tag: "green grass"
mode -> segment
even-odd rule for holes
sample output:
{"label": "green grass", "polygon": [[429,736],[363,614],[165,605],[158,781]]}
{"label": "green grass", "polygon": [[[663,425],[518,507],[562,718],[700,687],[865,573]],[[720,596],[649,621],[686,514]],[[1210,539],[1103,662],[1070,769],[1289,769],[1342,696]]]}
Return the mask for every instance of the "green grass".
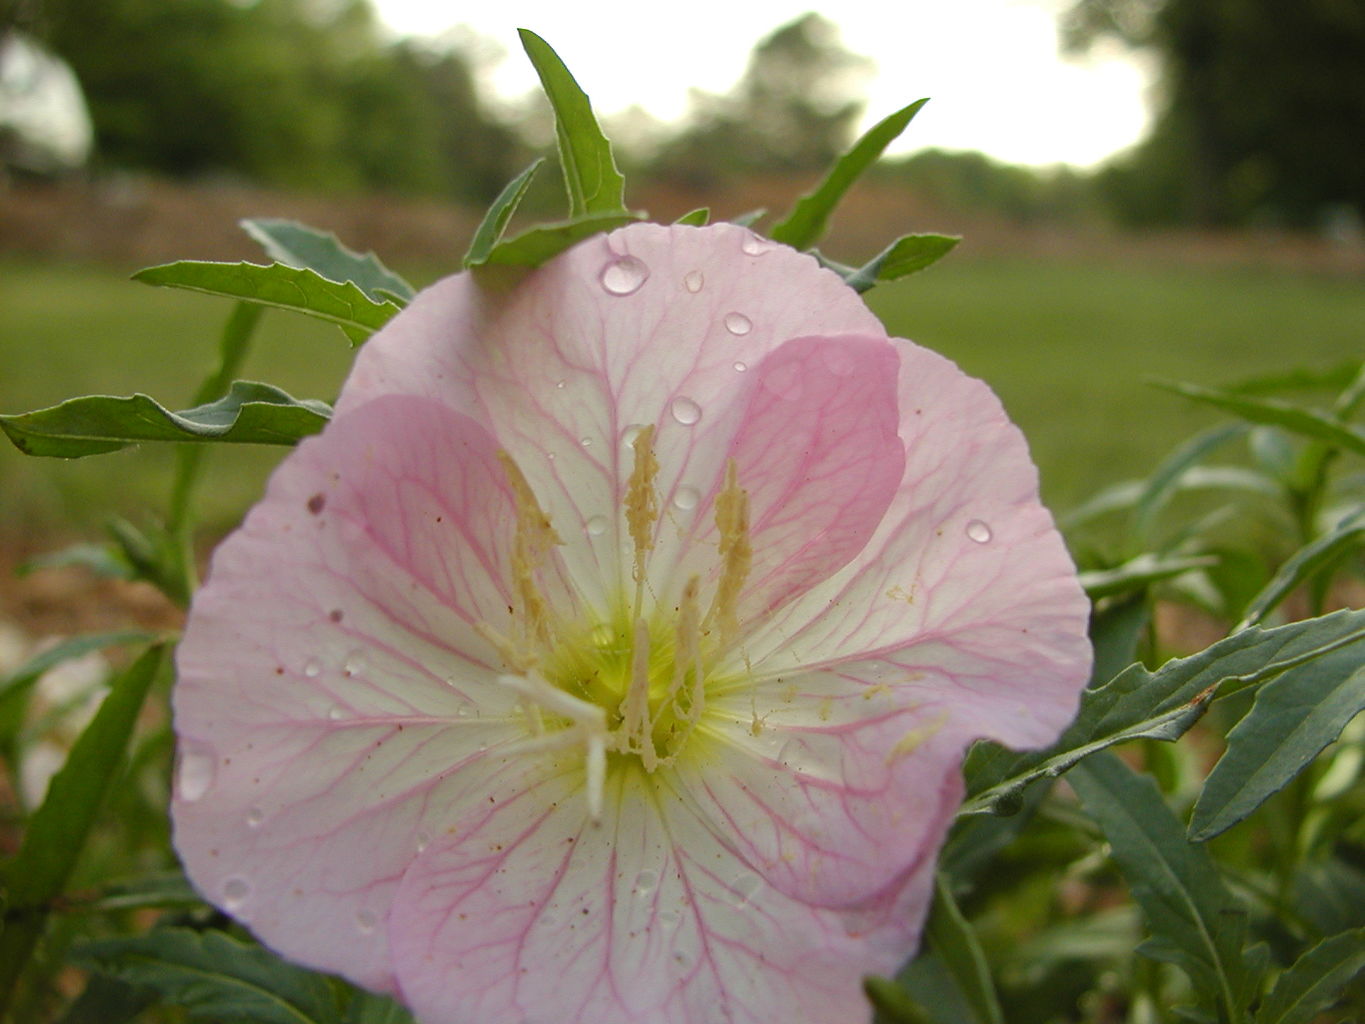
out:
{"label": "green grass", "polygon": [[[1359,283],[1268,271],[1041,261],[1033,258],[951,258],[924,274],[871,293],[872,304],[893,332],[938,350],[992,385],[1028,437],[1043,473],[1045,495],[1058,509],[1070,506],[1109,482],[1146,473],[1163,453],[1215,416],[1143,384],[1149,376],[1218,384],[1294,366],[1326,367],[1365,353],[1365,293]],[[140,286],[107,269],[9,261],[0,265],[0,412],[26,411],[84,393],[147,393],[172,406],[182,406],[209,364],[229,304],[208,298]],[[138,515],[162,505],[171,461],[168,450],[151,448],[73,462],[27,459],[6,445],[0,451],[0,530],[26,540],[95,529],[109,510]],[[345,373],[351,354],[340,332],[304,318],[271,311],[243,376],[273,382],[302,397],[331,397]],[[216,449],[203,501],[210,526],[224,528],[257,493],[279,450]]]}

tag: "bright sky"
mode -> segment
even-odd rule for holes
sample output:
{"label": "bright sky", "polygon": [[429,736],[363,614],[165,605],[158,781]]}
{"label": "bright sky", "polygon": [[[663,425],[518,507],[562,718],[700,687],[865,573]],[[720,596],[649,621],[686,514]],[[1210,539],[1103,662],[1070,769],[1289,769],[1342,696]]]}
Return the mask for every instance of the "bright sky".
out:
{"label": "bright sky", "polygon": [[845,48],[875,60],[875,75],[866,83],[866,126],[923,95],[933,97],[893,150],[908,151],[930,146],[980,150],[1004,161],[1039,165],[1063,162],[1086,167],[1140,140],[1148,120],[1145,99],[1151,72],[1117,49],[1082,60],[1063,59],[1057,52],[1056,15],[1068,0],[891,0],[875,4],[862,0],[834,5],[825,0],[699,0],[657,5],[634,0],[502,0],[480,3],[453,3],[448,0],[373,0],[384,22],[403,34],[433,35],[463,24],[508,51],[491,73],[492,88],[508,98],[523,95],[536,87],[535,74],[521,52],[515,29],[526,26],[548,40],[593,100],[600,117],[637,104],[666,122],[686,113],[689,88],[726,93],[743,73],[752,46],[777,27],[813,9],[840,25]]}

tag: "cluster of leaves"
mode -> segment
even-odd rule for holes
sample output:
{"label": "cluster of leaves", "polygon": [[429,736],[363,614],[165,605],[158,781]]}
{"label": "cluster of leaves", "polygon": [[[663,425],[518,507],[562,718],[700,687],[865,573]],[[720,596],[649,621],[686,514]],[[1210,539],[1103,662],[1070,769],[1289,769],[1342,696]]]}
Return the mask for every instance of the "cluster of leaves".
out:
{"label": "cluster of leaves", "polygon": [[[1101,522],[1123,520],[1119,541],[1093,542],[1083,580],[1094,602],[1095,672],[1076,721],[1050,749],[1020,754],[981,744],[965,765],[969,795],[946,849],[923,951],[896,979],[868,978],[867,995],[881,1021],[989,1024],[1055,1021],[1163,1021],[1175,1018],[1215,1024],[1304,1024],[1343,999],[1346,1013],[1365,1014],[1365,996],[1347,987],[1365,965],[1365,738],[1354,719],[1365,706],[1365,611],[1326,611],[1362,573],[1365,479],[1336,471],[1365,454],[1365,433],[1355,422],[1365,397],[1365,363],[1316,377],[1290,376],[1225,392],[1174,384],[1179,392],[1232,414],[1237,422],[1195,438],[1143,480],[1108,490],[1072,515],[1069,527],[1078,547]],[[193,1020],[402,1024],[401,1007],[281,961],[200,902],[175,869],[163,818],[172,739],[164,715],[171,637],[123,632],[73,638],[0,680],[0,755],[16,794],[24,752],[34,738],[31,702],[41,675],[58,663],[104,647],[141,647],[143,652],[108,680],[108,693],[35,808],[21,814],[18,852],[0,865],[0,1017],[120,1023],[156,1005],[181,1007]],[[151,582],[182,605],[195,590],[192,501],[207,443],[292,444],[324,426],[330,407],[236,377],[262,312],[272,306],[328,320],[358,345],[412,298],[412,288],[373,257],[348,251],[334,237],[287,222],[259,220],[245,224],[274,264],[177,263],[141,272],[141,281],[235,298],[216,367],[187,409],[174,413],[147,396],[85,396],[36,412],[0,417],[0,428],[26,453],[78,458],[151,441],[178,442],[181,456],[164,525],[113,524],[110,543],[67,551],[56,559]],[[624,183],[585,96],[547,44],[529,32],[522,39],[554,108],[570,210],[565,220],[507,235],[537,162],[502,191],[473,239],[463,265],[480,274],[518,274],[593,233],[640,218],[624,204]],[[915,116],[918,102],[884,120],[841,157],[821,184],[767,230],[771,239],[813,252],[841,195]],[[825,262],[860,291],[925,267],[953,246],[951,237],[907,235],[858,268]],[[1208,648],[1165,663],[1160,611],[1178,600],[1236,624]],[[1237,524],[1265,521],[1281,541],[1259,559],[1236,556],[1227,542]],[[1302,384],[1336,388],[1332,408],[1322,411],[1284,398]],[[1209,456],[1239,437],[1250,441],[1250,465],[1208,465]],[[85,987],[67,1001],[69,965],[86,969]],[[1186,500],[1211,495],[1216,505],[1192,520]],[[107,827],[108,816],[142,822],[125,836]]]}

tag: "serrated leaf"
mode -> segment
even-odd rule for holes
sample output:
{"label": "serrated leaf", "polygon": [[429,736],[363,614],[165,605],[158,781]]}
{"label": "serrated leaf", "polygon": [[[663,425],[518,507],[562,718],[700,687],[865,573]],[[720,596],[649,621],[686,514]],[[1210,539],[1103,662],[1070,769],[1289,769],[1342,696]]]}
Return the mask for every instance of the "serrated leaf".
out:
{"label": "serrated leaf", "polygon": [[1365,431],[1337,420],[1328,414],[1272,399],[1262,399],[1239,393],[1177,382],[1153,382],[1156,386],[1199,402],[1223,409],[1249,422],[1281,427],[1294,433],[1325,442],[1333,446],[1365,455]]}
{"label": "serrated leaf", "polygon": [[179,262],[147,268],[133,275],[133,279],[149,284],[177,288],[246,301],[305,314],[337,325],[354,345],[360,344],[400,311],[398,305],[391,301],[374,301],[354,283],[328,280],[312,270],[276,263],[266,266],[247,262],[231,263],[192,261]]}
{"label": "serrated leaf", "polygon": [[1069,777],[1087,814],[1100,826],[1152,934],[1139,950],[1146,955],[1178,965],[1188,976],[1201,997],[1201,1010],[1217,1010],[1220,1020],[1239,1021],[1253,993],[1254,979],[1249,977],[1242,950],[1246,932],[1246,915],[1227,889],[1206,850],[1186,841],[1181,823],[1166,804],[1152,779],[1135,773],[1112,754],[1104,753],[1080,763]]}
{"label": "serrated leaf", "polygon": [[222,399],[177,413],[170,412],[146,395],[116,396],[82,396],[43,410],[0,417],[0,427],[16,447],[28,455],[73,458],[117,451],[129,445],[146,442],[221,442],[290,445],[321,430],[330,417],[330,407],[317,400],[298,400],[273,385],[237,380]]}
{"label": "serrated leaf", "polygon": [[335,1024],[342,1012],[338,987],[324,976],[288,963],[264,948],[239,941],[220,931],[199,932],[185,928],[159,928],[144,935],[91,941],[73,948],[72,960],[79,965],[126,982],[155,990],[163,1002],[185,1008],[193,1019],[260,1024]]}
{"label": "serrated leaf", "polygon": [[1278,978],[1276,984],[1262,1004],[1255,1018],[1255,1024],[1307,1024],[1332,1005],[1351,981],[1365,969],[1365,927],[1335,935],[1323,941],[1302,956]]}
{"label": "serrated leaf", "polygon": [[1206,568],[1217,564],[1218,560],[1215,556],[1163,556],[1151,553],[1143,553],[1112,569],[1089,571],[1078,574],[1080,581],[1088,597],[1092,600],[1145,588],[1153,583],[1174,577],[1195,569]]}
{"label": "serrated leaf", "polygon": [[610,230],[640,219],[640,214],[590,214],[573,220],[549,224],[534,228],[496,245],[488,254],[481,266],[501,266],[531,268],[538,266],[591,235]]}
{"label": "serrated leaf", "polygon": [[1303,547],[1283,563],[1272,578],[1249,603],[1242,619],[1235,628],[1234,632],[1259,623],[1295,589],[1310,579],[1321,569],[1333,564],[1348,551],[1365,543],[1365,508],[1343,519],[1333,530]]}
{"label": "serrated leaf", "polygon": [[1019,754],[990,743],[979,743],[970,751],[965,770],[969,796],[959,814],[985,813],[1017,806],[1024,787],[1039,779],[1057,777],[1086,756],[1125,740],[1141,738],[1176,740],[1198,720],[1216,695],[1267,681],[1300,664],[1306,664],[1339,650],[1353,649],[1358,659],[1365,659],[1365,611],[1342,611],[1268,630],[1252,628],[1229,637],[1188,658],[1173,660],[1153,671],[1139,664],[1131,665],[1105,685],[1083,692],[1077,718],[1051,748]]}
{"label": "serrated leaf", "polygon": [[628,214],[624,201],[624,179],[615,164],[611,145],[600,128],[588,98],[556,53],[541,37],[526,29],[519,29],[522,46],[534,67],[554,111],[559,152],[569,199],[569,215],[572,220],[586,214]]}
{"label": "serrated leaf", "polygon": [[288,219],[254,218],[240,221],[242,228],[262,246],[267,256],[285,265],[313,270],[322,277],[335,282],[352,282],[373,301],[381,304],[396,296],[402,306],[414,296],[415,290],[408,282],[385,266],[372,251],[360,254],[342,244],[334,233],[320,231]]}
{"label": "serrated leaf", "polygon": [[674,223],[679,225],[698,226],[704,226],[708,224],[711,212],[709,207],[699,207],[688,212],[677,219]]}
{"label": "serrated leaf", "polygon": [[544,163],[544,157],[535,161],[505,187],[493,202],[475,233],[462,265],[467,268],[483,264],[502,237],[508,223],[523,199],[535,175]]}
{"label": "serrated leaf", "polygon": [[888,145],[898,137],[928,100],[924,98],[901,109],[876,124],[839,157],[824,180],[811,192],[802,196],[788,215],[773,226],[768,236],[773,240],[803,251],[813,245],[824,235],[830,215],[851,186],[881,155]]}
{"label": "serrated leaf", "polygon": [[916,234],[901,237],[863,266],[855,268],[831,260],[813,249],[812,253],[823,266],[839,274],[849,286],[859,293],[864,293],[880,282],[894,280],[922,270],[947,255],[961,240],[960,236],[949,236],[937,234]]}
{"label": "serrated leaf", "polygon": [[1190,839],[1197,841],[1209,840],[1253,813],[1264,801],[1284,787],[1326,747],[1338,737],[1347,723],[1365,708],[1365,656],[1354,646],[1292,669],[1259,688],[1251,709],[1228,735],[1227,748],[1205,782],[1190,823]]}
{"label": "serrated leaf", "polygon": [[63,892],[121,764],[146,694],[168,663],[166,647],[153,646],[114,679],[95,716],[74,743],[62,768],[53,776],[42,804],[28,821],[18,853],[0,867],[0,890],[6,894],[8,923],[0,933],[0,1016],[16,981],[44,929],[49,905]]}

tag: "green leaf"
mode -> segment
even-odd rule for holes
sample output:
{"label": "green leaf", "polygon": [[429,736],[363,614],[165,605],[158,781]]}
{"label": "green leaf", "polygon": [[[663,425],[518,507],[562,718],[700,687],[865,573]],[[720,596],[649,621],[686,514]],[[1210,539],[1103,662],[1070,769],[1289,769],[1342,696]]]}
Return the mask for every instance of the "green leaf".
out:
{"label": "green leaf", "polygon": [[1125,668],[1138,660],[1138,648],[1144,632],[1150,623],[1151,609],[1144,595],[1137,594],[1120,601],[1107,602],[1092,613],[1089,631],[1094,657],[1090,687],[1094,688],[1111,680]]}
{"label": "green leaf", "polygon": [[168,663],[166,646],[155,645],[115,678],[97,713],[73,745],[63,767],[53,776],[43,803],[29,819],[18,853],[0,868],[0,890],[6,893],[5,927],[0,932],[0,1019],[17,979],[43,931],[50,903],[62,894],[108,792],[116,779],[146,694]]}
{"label": "green leaf", "polygon": [[56,1024],[130,1024],[146,1009],[155,1002],[155,995],[147,990],[130,986],[116,980],[96,975],[90,978],[82,992],[63,1014]]}
{"label": "green leaf", "polygon": [[1324,370],[1300,367],[1243,380],[1227,389],[1238,394],[1269,394],[1289,391],[1320,390],[1342,391],[1351,385],[1365,367],[1365,363],[1360,360],[1352,360]]}
{"label": "green leaf", "polygon": [[709,207],[699,207],[688,212],[677,219],[674,223],[679,225],[698,226],[706,226],[709,222],[711,212]]}
{"label": "green leaf", "polygon": [[1150,584],[1174,577],[1195,569],[1204,568],[1217,564],[1218,560],[1215,556],[1163,556],[1151,553],[1144,553],[1112,569],[1079,573],[1081,584],[1092,601],[1108,596],[1146,588]]}
{"label": "green leaf", "polygon": [[535,175],[544,163],[544,158],[539,158],[524,170],[503,189],[491,205],[473,238],[461,265],[467,268],[485,263],[494,248],[501,240],[508,223],[523,199]]}
{"label": "green leaf", "polygon": [[1365,508],[1343,519],[1335,529],[1303,547],[1281,565],[1274,576],[1251,601],[1234,632],[1258,624],[1296,588],[1313,577],[1319,570],[1332,565],[1350,550],[1365,543]]}
{"label": "green leaf", "polygon": [[181,261],[145,269],[132,276],[135,280],[154,285],[178,288],[237,299],[302,313],[338,325],[354,345],[360,344],[400,311],[394,301],[372,299],[354,283],[330,281],[314,271],[276,263],[266,266],[245,262],[233,263]]}
{"label": "green leaf", "polygon": [[1188,658],[1170,661],[1154,671],[1135,663],[1104,685],[1084,692],[1077,718],[1052,747],[1019,755],[993,744],[977,743],[968,757],[966,768],[969,796],[959,814],[1008,811],[1018,806],[1024,787],[1040,779],[1057,777],[1086,756],[1125,740],[1141,738],[1176,740],[1200,718],[1215,695],[1260,684],[1300,664],[1306,664],[1339,650],[1352,649],[1358,659],[1365,658],[1365,611],[1342,611],[1269,630],[1253,628],[1237,633]]}
{"label": "green leaf", "polygon": [[[926,947],[934,952],[945,967],[964,1003],[971,1009],[972,1017],[962,1024],[1002,1024],[1003,1016],[983,951],[972,927],[962,914],[942,873],[936,875],[934,903],[925,928]],[[911,989],[911,996],[920,995]]]}
{"label": "green leaf", "polygon": [[343,1024],[414,1024],[414,1019],[409,1011],[391,998],[356,988],[349,1002]]}
{"label": "green leaf", "polygon": [[148,908],[193,908],[202,906],[204,902],[180,871],[165,871],[110,884],[89,901],[81,904],[85,909],[104,912]]}
{"label": "green leaf", "polygon": [[262,947],[244,943],[220,931],[199,932],[185,928],[158,928],[144,935],[90,941],[74,948],[71,957],[76,964],[134,985],[156,990],[163,1002],[186,1008],[192,1018],[247,1024],[334,1024],[341,1017],[340,990],[327,977],[288,963]]}
{"label": "green leaf", "polygon": [[373,252],[360,254],[343,245],[333,233],[320,231],[287,219],[256,218],[242,220],[240,224],[247,233],[262,246],[268,257],[288,266],[310,269],[325,279],[336,282],[352,282],[374,302],[382,305],[388,296],[397,296],[402,306],[414,296],[415,290],[408,282],[382,264]]}
{"label": "green leaf", "polygon": [[511,239],[499,243],[491,249],[481,266],[501,266],[531,268],[538,266],[587,237],[640,219],[640,215],[629,213],[587,215],[573,220],[547,224],[527,231]]}
{"label": "green leaf", "polygon": [[1326,746],[1335,741],[1347,723],[1365,708],[1365,658],[1355,645],[1291,669],[1259,688],[1251,709],[1228,735],[1226,750],[1206,780],[1190,822],[1190,839],[1200,841],[1210,839],[1242,820],[1302,771]]}
{"label": "green leaf", "polygon": [[1365,431],[1338,421],[1330,415],[1273,399],[1263,399],[1231,391],[1218,390],[1180,382],[1153,382],[1157,386],[1199,402],[1220,408],[1250,422],[1281,427],[1295,433],[1328,443],[1333,446],[1365,455]]}
{"label": "green leaf", "polygon": [[768,210],[764,207],[760,207],[729,218],[729,222],[742,227],[750,227],[767,214]]}
{"label": "green leaf", "polygon": [[82,396],[43,410],[0,417],[0,426],[17,448],[29,455],[74,458],[116,451],[132,444],[155,441],[180,442],[223,442],[290,445],[321,430],[331,415],[329,406],[317,400],[298,400],[272,385],[237,380],[222,399],[177,413],[170,412],[146,395],[116,396]]}
{"label": "green leaf", "polygon": [[523,47],[535,68],[554,111],[559,152],[569,199],[569,216],[574,220],[585,214],[628,214],[624,201],[624,179],[615,165],[611,144],[602,132],[586,95],[555,52],[542,38],[526,29],[520,29],[519,33]]}
{"label": "green leaf", "polygon": [[1255,1024],[1308,1024],[1321,1013],[1329,1009],[1350,982],[1365,969],[1365,928],[1338,934],[1326,939],[1302,956],[1280,976],[1255,1017]]}
{"label": "green leaf", "polygon": [[1151,938],[1138,949],[1147,956],[1176,964],[1189,976],[1205,1010],[1216,1010],[1220,1021],[1239,1021],[1254,992],[1255,979],[1249,975],[1243,949],[1247,923],[1246,914],[1228,891],[1206,850],[1187,842],[1182,825],[1164,801],[1151,777],[1139,776],[1113,755],[1106,753],[1085,760],[1068,776],[1087,813],[1099,825],[1151,931]]}
{"label": "green leaf", "polygon": [[35,556],[18,565],[15,570],[16,575],[22,577],[44,569],[75,567],[84,569],[98,577],[114,579],[132,579],[135,575],[132,568],[117,549],[108,544],[86,543],[77,543],[56,551]]}
{"label": "green leaf", "polygon": [[930,1024],[931,1019],[913,998],[895,981],[874,975],[863,978],[863,989],[876,1014],[876,1024]]}
{"label": "green leaf", "polygon": [[1179,488],[1182,479],[1211,453],[1224,444],[1245,434],[1247,428],[1241,424],[1225,424],[1195,436],[1180,446],[1162,462],[1146,483],[1138,498],[1132,521],[1132,534],[1140,544],[1145,544],[1150,535],[1156,518]]}
{"label": "green leaf", "polygon": [[879,158],[888,145],[898,137],[928,100],[924,98],[906,107],[877,123],[837,160],[827,176],[814,191],[802,196],[788,215],[772,227],[769,235],[774,241],[804,250],[815,244],[824,235],[829,217],[846,192],[867,169]]}
{"label": "green leaf", "polygon": [[862,267],[854,268],[830,260],[817,251],[811,251],[822,265],[838,273],[851,288],[860,293],[868,292],[877,282],[894,280],[922,270],[947,255],[961,240],[960,236],[949,236],[937,234],[916,234],[901,237]]}

